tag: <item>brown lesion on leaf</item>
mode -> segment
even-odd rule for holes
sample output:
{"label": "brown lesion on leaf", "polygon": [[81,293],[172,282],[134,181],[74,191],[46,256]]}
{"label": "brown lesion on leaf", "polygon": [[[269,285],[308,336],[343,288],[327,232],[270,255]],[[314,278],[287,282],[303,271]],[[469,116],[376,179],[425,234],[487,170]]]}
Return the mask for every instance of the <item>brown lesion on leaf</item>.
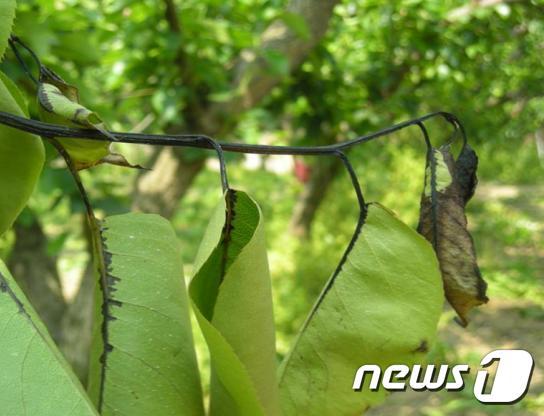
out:
{"label": "brown lesion on leaf", "polygon": [[427,353],[429,350],[429,345],[427,341],[425,339],[421,341],[418,347],[411,351],[413,353]]}

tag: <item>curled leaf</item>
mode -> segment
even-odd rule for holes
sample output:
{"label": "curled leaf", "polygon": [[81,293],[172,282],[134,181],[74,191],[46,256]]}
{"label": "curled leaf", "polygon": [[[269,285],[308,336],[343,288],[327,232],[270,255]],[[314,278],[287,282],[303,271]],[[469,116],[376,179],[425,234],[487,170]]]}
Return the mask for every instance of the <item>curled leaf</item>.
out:
{"label": "curled leaf", "polygon": [[[42,67],[38,92],[39,111],[42,119],[48,122],[75,127],[84,127],[98,130],[111,141],[116,141],[115,137],[108,131],[104,123],[97,113],[85,107],[79,103],[79,94],[76,87],[67,83],[47,67]],[[69,138],[58,138],[59,142],[66,150],[72,159],[76,168],[80,170],[106,163],[129,167],[137,167],[130,164],[120,155],[110,152],[110,142]]]}
{"label": "curled leaf", "polygon": [[189,288],[189,294],[195,314],[209,349],[211,364],[210,406],[209,416],[276,416],[281,415],[277,388],[274,324],[270,278],[267,258],[262,215],[259,207],[248,195],[240,191],[228,190],[212,217],[195,261],[195,273]]}
{"label": "curled leaf", "polygon": [[38,97],[41,107],[47,111],[55,114],[71,122],[84,127],[91,127],[96,129],[112,140],[116,138],[110,134],[105,128],[104,124],[100,117],[94,112],[88,109],[77,102],[73,101],[63,94],[61,90],[55,85],[48,83],[40,83],[38,90]]}
{"label": "curled leaf", "polygon": [[433,244],[439,261],[447,300],[458,314],[461,325],[466,326],[468,322],[468,314],[472,308],[487,302],[486,285],[478,268],[473,240],[467,228],[467,221],[464,208],[474,193],[477,182],[476,173],[478,160],[476,154],[469,146],[465,144],[457,160],[455,160],[448,145],[431,151],[427,165],[425,187],[421,200],[420,215],[418,231]]}

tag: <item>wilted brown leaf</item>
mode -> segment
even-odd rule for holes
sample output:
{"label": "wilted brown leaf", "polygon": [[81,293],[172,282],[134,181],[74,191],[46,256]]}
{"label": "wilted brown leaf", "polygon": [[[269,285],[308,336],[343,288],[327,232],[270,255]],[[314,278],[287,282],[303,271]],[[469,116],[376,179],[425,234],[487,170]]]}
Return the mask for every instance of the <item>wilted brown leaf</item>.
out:
{"label": "wilted brown leaf", "polygon": [[457,312],[461,325],[466,326],[468,322],[468,314],[472,308],[487,302],[486,290],[487,286],[480,273],[477,263],[473,240],[467,229],[467,221],[464,209],[466,204],[474,193],[477,182],[476,173],[478,160],[476,153],[466,144],[455,162],[448,145],[432,151],[426,172],[426,183],[421,202],[418,232],[433,244],[439,261],[447,300]]}

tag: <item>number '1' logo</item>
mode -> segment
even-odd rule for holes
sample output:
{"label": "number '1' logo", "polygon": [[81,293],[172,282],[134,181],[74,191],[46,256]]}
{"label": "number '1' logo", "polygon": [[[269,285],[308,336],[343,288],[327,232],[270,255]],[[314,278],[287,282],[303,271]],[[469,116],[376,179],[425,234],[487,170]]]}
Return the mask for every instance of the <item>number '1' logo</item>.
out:
{"label": "number '1' logo", "polygon": [[496,350],[489,353],[482,359],[480,365],[484,367],[488,367],[494,362],[498,360],[498,367],[494,378],[493,385],[489,393],[484,393],[488,379],[488,372],[484,370],[478,371],[473,391],[476,398],[483,403],[514,403],[520,400],[526,393],[528,389],[534,366],[534,362],[530,353],[524,350]]}

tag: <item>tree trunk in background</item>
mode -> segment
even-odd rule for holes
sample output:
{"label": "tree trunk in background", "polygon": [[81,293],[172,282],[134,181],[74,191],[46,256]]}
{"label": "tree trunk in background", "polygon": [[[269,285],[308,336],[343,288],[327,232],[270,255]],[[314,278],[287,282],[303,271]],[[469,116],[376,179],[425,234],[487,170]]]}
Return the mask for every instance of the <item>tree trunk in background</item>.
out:
{"label": "tree trunk in background", "polygon": [[152,170],[140,176],[136,183],[136,187],[133,198],[133,209],[145,212],[157,213],[167,218],[171,218],[174,214],[180,200],[183,197],[197,175],[202,169],[205,163],[205,159],[200,159],[189,162],[183,159],[182,155],[173,148],[164,148],[158,155]]}
{"label": "tree trunk in background", "polygon": [[[212,136],[229,134],[236,126],[236,120],[241,114],[255,106],[277,85],[284,80],[285,76],[270,71],[266,60],[254,50],[243,51],[234,66],[234,80],[231,90],[240,92],[227,102],[209,104],[195,99],[187,104],[186,125],[185,130],[194,133],[202,133]],[[139,176],[135,185],[134,208],[148,212],[156,212],[170,217],[175,211],[180,200],[204,165],[204,160],[193,161],[189,162],[183,158],[183,153],[166,148],[161,151],[152,166],[152,170]],[[300,36],[281,20],[277,20],[264,31],[258,50],[273,50],[285,56],[291,72],[300,66],[314,46],[319,42],[325,33],[334,8],[339,0],[291,0],[287,6],[286,11],[301,16],[306,22],[310,35],[307,39]],[[191,85],[192,77],[185,54],[180,50],[176,58],[180,78],[189,86],[197,90],[197,86]],[[172,0],[165,0],[165,17],[173,33],[182,33]],[[245,87],[241,92],[242,83]]]}
{"label": "tree trunk in background", "polygon": [[47,238],[38,221],[33,221],[32,225],[26,226],[18,222],[15,223],[14,228],[16,239],[12,252],[8,260],[8,267],[19,285],[45,324],[54,340],[58,343],[62,336],[61,321],[67,307],[63,295],[57,268],[57,257],[47,254]]}
{"label": "tree trunk in background", "polygon": [[295,206],[290,224],[291,233],[300,238],[309,238],[311,231],[311,226],[318,209],[325,197],[335,178],[342,167],[342,162],[337,158],[330,159],[328,158],[314,162],[312,167],[310,179],[306,185]]}
{"label": "tree trunk in background", "polygon": [[[296,235],[302,238],[309,238],[311,233],[311,225],[314,218],[329,189],[342,166],[342,162],[339,159],[335,158],[325,163],[321,160],[314,163],[312,170],[312,175],[303,192],[298,198],[290,223],[290,229]],[[374,101],[369,98],[367,105],[370,106],[386,102],[393,95],[397,92],[410,69],[411,68],[407,65],[391,68],[391,82],[383,89],[376,91],[376,96],[373,97]],[[332,144],[338,141],[338,137],[329,137],[320,144],[326,145]]]}

